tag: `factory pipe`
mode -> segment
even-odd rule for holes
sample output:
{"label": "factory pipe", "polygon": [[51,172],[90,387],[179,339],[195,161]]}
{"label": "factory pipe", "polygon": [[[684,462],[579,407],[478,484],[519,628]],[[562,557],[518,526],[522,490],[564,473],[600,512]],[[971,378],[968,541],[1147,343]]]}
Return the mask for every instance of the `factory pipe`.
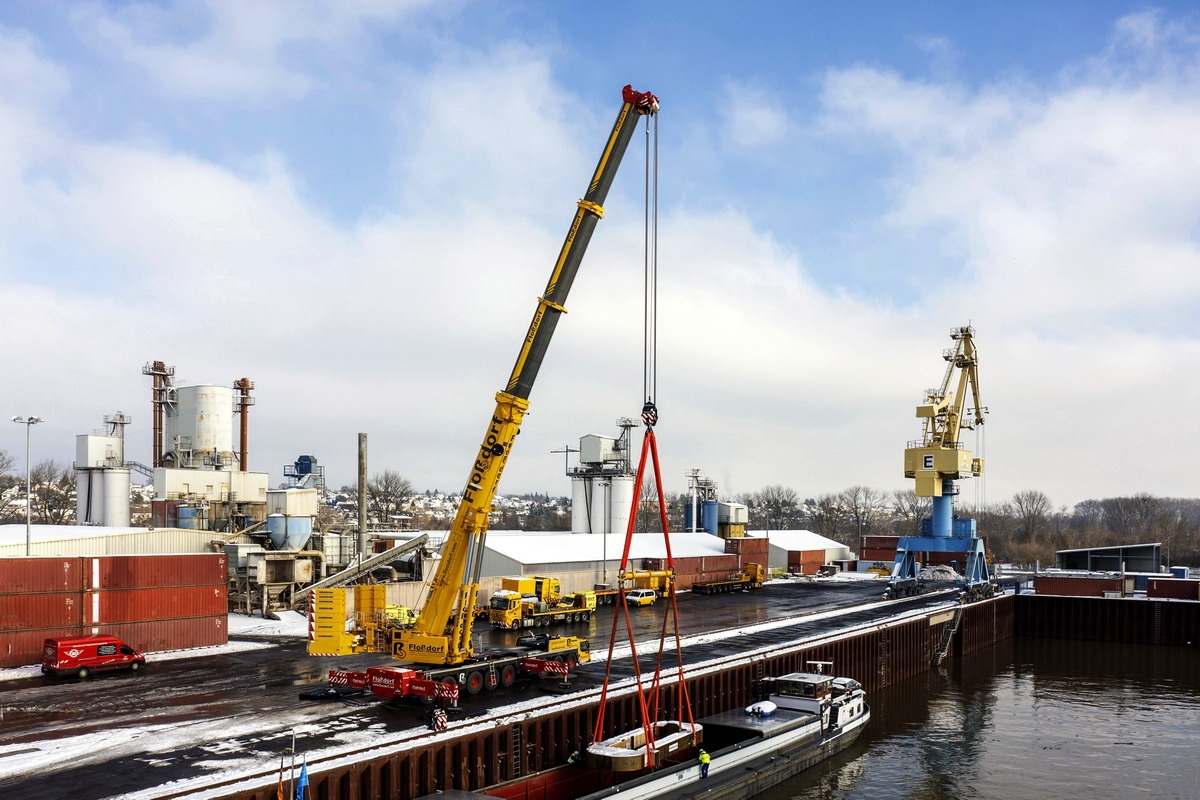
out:
{"label": "factory pipe", "polygon": [[362,559],[366,557],[368,541],[367,518],[367,433],[359,433],[358,464],[358,551]]}
{"label": "factory pipe", "polygon": [[240,419],[240,470],[244,472],[248,471],[248,407],[255,403],[249,392],[254,388],[254,383],[247,378],[242,378],[234,383],[234,389],[240,392],[236,401]]}

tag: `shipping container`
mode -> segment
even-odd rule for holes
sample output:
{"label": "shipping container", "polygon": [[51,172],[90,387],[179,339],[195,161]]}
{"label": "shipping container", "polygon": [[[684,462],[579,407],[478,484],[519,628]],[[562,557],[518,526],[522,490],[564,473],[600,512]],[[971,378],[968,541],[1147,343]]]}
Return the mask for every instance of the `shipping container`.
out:
{"label": "shipping container", "polygon": [[58,593],[78,591],[82,588],[81,577],[81,561],[79,557],[1,557],[0,562],[0,594]]}
{"label": "shipping container", "polygon": [[136,622],[219,615],[227,612],[227,586],[195,586],[96,591],[83,593],[83,625]]}
{"label": "shipping container", "polygon": [[228,581],[227,559],[224,553],[195,553],[190,554],[87,557],[83,559],[83,590],[110,590],[194,586],[225,586]]}
{"label": "shipping container", "polygon": [[79,634],[79,626],[69,627],[0,632],[0,668],[16,667],[40,664],[45,639],[75,636]]}
{"label": "shipping container", "polygon": [[[1053,576],[1039,575],[1035,577],[1035,593],[1040,594],[1091,597],[1103,597],[1105,591],[1113,591],[1122,592],[1124,588],[1122,579],[1117,577]],[[1132,579],[1129,579],[1129,588],[1132,589]]]}
{"label": "shipping container", "polygon": [[864,548],[860,553],[861,560],[882,561],[894,561],[896,554],[896,549],[876,548]]}
{"label": "shipping container", "polygon": [[1162,598],[1192,600],[1200,600],[1200,580],[1172,578],[1158,578],[1150,577],[1147,583],[1147,598]]}
{"label": "shipping container", "polygon": [[766,554],[769,550],[770,544],[768,539],[759,537],[754,538],[735,538],[725,540],[725,552],[728,554]]}
{"label": "shipping container", "polygon": [[18,631],[34,629],[57,628],[80,625],[82,620],[81,613],[81,595],[77,592],[48,594],[7,594],[0,596],[0,631]]}
{"label": "shipping container", "polygon": [[224,645],[228,642],[227,615],[137,622],[85,626],[84,634],[116,635],[134,648],[146,652],[152,652]]}
{"label": "shipping container", "polygon": [[705,572],[718,571],[723,571],[736,572],[739,568],[737,555],[714,555],[701,558],[701,571]]}
{"label": "shipping container", "polygon": [[867,536],[862,536],[860,543],[861,549],[894,549],[898,546],[899,536],[869,535]]}

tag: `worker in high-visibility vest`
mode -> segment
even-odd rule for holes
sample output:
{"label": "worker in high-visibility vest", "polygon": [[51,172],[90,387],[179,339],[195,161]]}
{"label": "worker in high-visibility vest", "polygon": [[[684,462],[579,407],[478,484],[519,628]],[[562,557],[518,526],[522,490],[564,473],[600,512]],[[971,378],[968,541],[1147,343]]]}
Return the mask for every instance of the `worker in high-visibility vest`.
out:
{"label": "worker in high-visibility vest", "polygon": [[701,749],[698,755],[698,759],[700,764],[701,778],[707,778],[710,764],[711,758],[705,750]]}

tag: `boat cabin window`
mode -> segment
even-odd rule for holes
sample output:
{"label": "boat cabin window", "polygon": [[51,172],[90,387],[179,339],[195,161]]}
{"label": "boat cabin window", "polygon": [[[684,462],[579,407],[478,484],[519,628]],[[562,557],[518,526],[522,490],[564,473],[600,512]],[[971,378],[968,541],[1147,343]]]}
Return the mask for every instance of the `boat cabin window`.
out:
{"label": "boat cabin window", "polygon": [[829,678],[816,680],[803,678],[784,678],[776,679],[773,692],[778,695],[786,697],[808,698],[813,699],[822,697],[828,694],[831,681]]}

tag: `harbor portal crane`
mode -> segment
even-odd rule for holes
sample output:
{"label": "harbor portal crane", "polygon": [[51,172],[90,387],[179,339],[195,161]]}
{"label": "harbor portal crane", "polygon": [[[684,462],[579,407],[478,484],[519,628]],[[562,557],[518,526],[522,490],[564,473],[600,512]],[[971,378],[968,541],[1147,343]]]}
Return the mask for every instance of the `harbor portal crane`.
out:
{"label": "harbor portal crane", "polygon": [[983,541],[977,536],[976,519],[954,517],[954,499],[959,492],[957,481],[983,475],[983,459],[974,457],[960,442],[960,433],[983,425],[987,409],[981,404],[978,380],[978,357],[974,342],[974,328],[965,326],[952,329],[951,336],[955,346],[942,352],[947,365],[940,387],[928,390],[924,402],[916,407],[916,417],[923,420],[923,434],[920,440],[909,442],[904,455],[904,472],[906,477],[915,479],[915,495],[932,498],[932,514],[922,521],[922,537],[901,537],[885,598],[903,597],[919,592],[916,557],[919,552],[967,553],[962,585],[966,599],[978,599],[992,595],[995,589],[989,573]]}

